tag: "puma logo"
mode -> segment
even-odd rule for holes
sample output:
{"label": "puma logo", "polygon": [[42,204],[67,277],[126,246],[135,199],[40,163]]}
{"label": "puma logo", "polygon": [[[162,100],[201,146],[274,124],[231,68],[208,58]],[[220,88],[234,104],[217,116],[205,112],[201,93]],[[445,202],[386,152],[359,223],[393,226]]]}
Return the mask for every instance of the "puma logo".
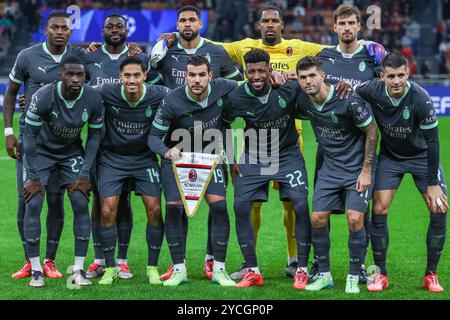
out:
{"label": "puma logo", "polygon": [[53,111],[52,110],[52,114],[56,117],[54,118],[58,118],[58,114],[60,113]]}
{"label": "puma logo", "polygon": [[111,106],[113,107],[111,108],[115,111],[116,111],[117,114],[119,114],[119,112],[120,108],[118,107]]}
{"label": "puma logo", "polygon": [[38,67],[39,71],[40,69],[45,75],[47,67]]}
{"label": "puma logo", "polygon": [[327,59],[333,63],[331,64],[335,64],[335,59],[331,58],[329,58]]}
{"label": "puma logo", "polygon": [[172,55],[170,56],[178,62],[176,63],[179,63],[178,58],[179,60],[179,56],[177,55]]}
{"label": "puma logo", "polygon": [[102,63],[94,63],[94,65],[98,67],[100,70],[101,68]]}
{"label": "puma logo", "polygon": [[254,112],[246,112],[247,115],[251,117],[255,117],[255,116]]}

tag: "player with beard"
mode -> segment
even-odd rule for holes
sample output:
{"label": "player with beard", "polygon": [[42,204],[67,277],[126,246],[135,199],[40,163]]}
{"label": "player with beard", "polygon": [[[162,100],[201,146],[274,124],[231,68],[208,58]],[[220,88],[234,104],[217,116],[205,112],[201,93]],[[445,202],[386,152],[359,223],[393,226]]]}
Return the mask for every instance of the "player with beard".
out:
{"label": "player with beard", "polygon": [[[73,268],[72,281],[77,285],[87,286],[92,284],[86,277],[83,267],[88,248],[91,229],[88,201],[90,192],[89,171],[94,160],[100,143],[103,120],[103,107],[101,95],[88,86],[84,84],[85,76],[84,66],[79,58],[70,55],[62,61],[59,68],[60,81],[49,84],[38,90],[32,97],[26,116],[24,133],[25,179],[24,198],[26,202],[26,212],[24,222],[24,232],[26,240],[26,250],[32,266],[32,278],[29,286],[36,287],[41,287],[45,285],[39,257],[40,231],[40,215],[44,199],[44,188],[48,185],[50,173],[55,169],[57,173],[57,187],[67,189],[74,215],[73,228],[75,243],[75,259]],[[87,139],[84,149],[81,134],[84,126],[88,127]]]}
{"label": "player with beard", "polygon": [[389,240],[389,235],[387,217],[396,192],[405,174],[411,174],[417,189],[421,194],[429,211],[429,223],[426,238],[427,262],[422,286],[430,292],[443,292],[444,288],[438,282],[437,269],[446,239],[446,226],[448,206],[448,192],[444,174],[439,157],[440,152],[439,143],[438,120],[432,98],[421,86],[409,80],[408,61],[402,55],[390,54],[384,59],[382,66],[381,79],[374,79],[366,82],[356,87],[356,92],[369,102],[372,106],[375,118],[381,131],[381,142],[374,188],[371,223],[371,239],[374,261],[379,269],[368,287],[368,292],[381,292],[389,287],[386,263]]}
{"label": "player with beard", "polygon": [[[165,58],[158,62],[154,69],[152,67],[149,73],[150,82],[161,84],[171,89],[174,89],[185,84],[185,70],[187,62],[194,54],[204,56],[208,61],[214,78],[221,77],[227,79],[240,80],[244,79],[241,74],[223,48],[207,41],[198,34],[202,27],[202,23],[199,10],[195,7],[191,6],[184,6],[178,12],[177,28],[181,36],[176,43],[170,47]],[[214,255],[211,234],[211,228],[212,218],[210,213],[208,216],[208,234],[207,247],[203,271],[206,278],[211,280],[213,271],[213,267]],[[173,271],[173,266],[170,266],[167,272],[161,275],[162,280],[167,280],[171,275]],[[188,223],[187,216],[183,214],[183,223],[187,236]]]}
{"label": "player with beard", "polygon": [[[119,75],[120,71],[120,65],[124,60],[128,58],[129,48],[126,44],[128,33],[126,20],[123,16],[116,14],[111,14],[104,19],[102,33],[105,43],[101,45],[100,49],[88,53],[83,56],[88,79],[91,86],[100,86],[106,83],[120,83]],[[129,193],[127,184],[125,184],[124,193],[121,194],[117,213],[118,249],[117,265],[118,273],[118,277],[125,279],[133,278],[133,276],[127,262],[127,254],[133,226]],[[100,241],[99,230],[100,226],[99,201],[96,179],[96,165],[92,166],[91,178],[93,181],[93,204],[91,216],[92,222],[92,236],[94,248],[94,261],[89,267],[87,273],[87,278],[96,278],[103,274],[105,266],[105,261]],[[148,57],[142,53],[134,56],[141,60],[144,65],[148,65]]]}
{"label": "player with beard", "polygon": [[[16,160],[16,168],[18,203],[17,224],[27,260],[25,266],[20,270],[12,275],[13,278],[25,278],[31,276],[31,266],[25,248],[24,224],[25,204],[23,197],[24,182],[23,171],[23,132],[25,125],[25,115],[30,103],[32,95],[42,86],[58,79],[59,64],[61,59],[69,55],[80,56],[84,50],[80,48],[73,48],[68,42],[72,34],[71,28],[70,17],[67,13],[55,11],[47,17],[45,33],[48,39],[44,42],[22,50],[19,54],[9,76],[10,79],[4,100],[4,119],[7,154]],[[48,185],[47,196],[48,211],[46,224],[47,232],[47,250],[43,268],[44,276],[51,278],[61,278],[62,274],[58,270],[54,262],[64,223],[64,211],[63,192],[57,186],[57,175],[52,174]],[[17,94],[23,83],[25,90],[25,108],[20,120],[20,131],[18,141],[15,137],[12,128],[12,122]]]}
{"label": "player with beard", "polygon": [[[186,245],[186,225],[182,222],[186,216],[173,171],[171,161],[180,157],[180,151],[177,147],[180,138],[171,137],[175,130],[183,129],[189,133],[191,144],[182,151],[207,153],[213,144],[216,155],[224,150],[218,140],[206,140],[202,137],[222,129],[221,119],[224,103],[224,98],[231,90],[237,86],[237,82],[219,78],[213,80],[213,73],[206,57],[199,55],[193,55],[186,64],[186,84],[170,92],[162,101],[155,117],[148,141],[150,149],[161,156],[161,179],[166,201],[165,233],[174,266],[170,278],[164,282],[164,286],[177,286],[188,281],[185,259]],[[214,255],[213,267],[211,280],[223,286],[235,286],[234,282],[229,278],[225,268],[225,261],[228,244],[230,225],[226,202],[226,177],[223,165],[218,165],[215,169],[215,178],[211,180],[205,192],[205,198],[209,206],[211,215],[212,243]],[[164,136],[168,137],[163,141]]]}
{"label": "player with beard", "polygon": [[[337,46],[324,49],[317,56],[322,63],[322,67],[326,74],[325,82],[331,84],[335,84],[340,81],[347,81],[353,86],[378,77],[379,76],[380,66],[376,63],[366,47],[358,42],[358,33],[361,28],[361,19],[359,9],[355,6],[348,4],[342,4],[334,12],[333,16],[334,20],[334,30],[340,40]],[[364,262],[370,241],[370,215],[368,209],[365,214],[364,219],[364,223],[366,230],[366,246],[359,276],[359,280],[362,284],[367,282],[367,274],[364,266]],[[315,170],[314,181],[317,181],[317,172],[321,168],[323,161],[323,153],[320,149],[319,144],[316,154],[316,166]],[[310,271],[310,279],[314,278],[319,274],[317,260],[315,259]],[[344,208],[333,211],[333,213],[345,213]],[[329,224],[329,230],[331,230],[331,224]],[[345,203],[343,199],[342,203]]]}
{"label": "player with beard", "polygon": [[[279,8],[272,6],[261,9],[259,23],[260,39],[254,39],[248,38],[227,43],[213,43],[223,46],[233,60],[241,65],[245,72],[244,54],[253,48],[257,48],[262,49],[269,53],[271,60],[271,65],[272,69],[280,72],[296,74],[296,62],[308,55],[314,56],[329,46],[325,46],[296,39],[286,39],[282,38],[282,33],[284,26],[283,16],[282,12]],[[292,205],[289,201],[283,201],[284,213],[284,222],[286,229],[286,234],[288,253],[288,264],[285,270],[287,276],[294,277],[297,269],[297,258],[295,235],[294,228],[295,230],[295,215]],[[261,202],[255,202],[252,208],[252,220],[255,236],[255,245],[258,238],[258,233],[261,222]],[[381,45],[371,42],[365,42],[364,44],[376,61],[380,61],[385,51]],[[234,279],[240,279],[246,273],[245,262],[240,269],[230,276]],[[296,127],[299,133],[300,148],[303,150],[303,144],[301,132],[301,121],[296,119]],[[165,34],[160,37],[169,40],[168,46],[170,47],[176,37],[176,34]]]}

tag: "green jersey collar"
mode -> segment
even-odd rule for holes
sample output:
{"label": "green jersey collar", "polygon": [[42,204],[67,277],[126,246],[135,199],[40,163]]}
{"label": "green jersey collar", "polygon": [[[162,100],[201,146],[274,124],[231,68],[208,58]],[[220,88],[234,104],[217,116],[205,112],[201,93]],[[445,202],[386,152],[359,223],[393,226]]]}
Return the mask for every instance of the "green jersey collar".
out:
{"label": "green jersey collar", "polygon": [[191,101],[195,103],[203,108],[205,108],[208,104],[208,99],[211,92],[211,86],[212,85],[208,84],[208,92],[207,97],[202,101],[206,102],[204,104],[199,101],[196,100],[190,95],[189,90],[187,84],[185,87],[185,93],[187,98]]}
{"label": "green jersey collar", "polygon": [[133,108],[137,106],[144,98],[146,96],[147,86],[143,84],[142,87],[142,94],[138,101],[134,102],[129,101],[126,96],[125,93],[124,85],[122,83],[121,88],[121,95],[124,100],[129,104],[129,106]]}
{"label": "green jersey collar", "polygon": [[82,96],[84,92],[84,86],[82,87],[80,92],[78,96],[75,100],[69,102],[63,97],[62,92],[62,83],[63,82],[59,81],[57,83],[57,92],[60,99],[63,100],[63,101],[68,109],[72,109],[75,104]]}
{"label": "green jersey collar", "polygon": [[113,58],[111,53],[108,52],[105,46],[105,45],[104,43],[101,47],[101,50],[110,57],[111,60],[116,60],[122,55],[127,52],[128,52],[129,49],[127,45],[124,46],[126,47],[122,50],[123,51],[119,53],[116,59]]}
{"label": "green jersey collar", "polygon": [[192,53],[195,54],[198,49],[203,46],[204,42],[205,42],[204,38],[201,37],[200,40],[199,44],[197,45],[198,46],[192,49],[189,49],[185,48],[182,46],[180,41],[177,42],[177,47],[180,49],[182,49],[186,51],[187,53],[187,50],[191,50],[195,51]]}
{"label": "green jersey collar", "polygon": [[385,93],[390,100],[393,106],[398,107],[403,99],[405,98],[408,93],[410,89],[411,85],[409,81],[407,81],[407,82],[404,94],[399,98],[397,99],[390,96],[388,92],[387,86],[385,83]]}
{"label": "green jersey collar", "polygon": [[361,52],[361,49],[362,51],[364,47],[361,43],[358,48],[351,54],[347,54],[342,52],[339,45],[337,45],[336,50],[341,53],[344,58],[344,55],[349,58],[353,58],[353,56],[360,52]]}
{"label": "green jersey collar", "polygon": [[318,110],[321,111],[322,111],[323,107],[331,100],[334,94],[335,89],[334,85],[330,85],[330,89],[326,99],[325,100],[321,105],[317,105],[317,104],[313,102],[313,103]]}
{"label": "green jersey collar", "polygon": [[[46,53],[52,57],[55,61],[56,62],[60,62],[55,60],[57,59],[54,58],[55,55],[50,52],[47,46],[46,42],[43,42],[42,47],[45,53]],[[61,57],[64,56],[67,51],[68,45],[66,45],[64,51],[61,56]]]}
{"label": "green jersey collar", "polygon": [[252,93],[247,81],[246,83],[245,81],[244,87],[247,94],[248,95],[252,97],[257,98],[261,103],[266,104],[267,102],[273,86],[269,85],[269,90],[267,94],[263,96],[259,97],[255,95]]}

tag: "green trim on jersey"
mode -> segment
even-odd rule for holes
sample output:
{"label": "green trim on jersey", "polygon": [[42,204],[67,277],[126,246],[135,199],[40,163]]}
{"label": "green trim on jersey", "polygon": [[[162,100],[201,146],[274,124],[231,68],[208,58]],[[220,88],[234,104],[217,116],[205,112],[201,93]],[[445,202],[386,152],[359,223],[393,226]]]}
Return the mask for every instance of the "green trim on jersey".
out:
{"label": "green trim on jersey", "polygon": [[12,76],[12,74],[9,74],[9,79],[14,82],[18,84],[22,84],[24,82],[22,81],[17,79]]}
{"label": "green trim on jersey", "polygon": [[127,99],[125,93],[124,85],[122,83],[121,88],[121,95],[124,100],[128,103],[130,107],[134,108],[145,98],[147,90],[147,86],[146,85],[142,85],[142,94],[138,101],[136,102],[132,102]]}
{"label": "green trim on jersey", "polygon": [[88,126],[89,128],[98,129],[103,127],[103,123],[99,124],[88,124]]}
{"label": "green trim on jersey", "polygon": [[353,56],[357,54],[363,50],[364,47],[361,43],[358,48],[351,54],[350,55],[349,57],[345,57],[344,54],[346,54],[342,52],[339,45],[336,46],[336,50],[341,53],[343,58],[347,58],[349,59],[353,58]]}
{"label": "green trim on jersey", "polygon": [[360,124],[356,124],[356,126],[360,128],[364,128],[368,126],[371,122],[372,124],[373,119],[371,115],[364,123]]}
{"label": "green trim on jersey", "polygon": [[314,101],[313,103],[315,107],[316,107],[318,111],[322,111],[323,107],[331,100],[334,94],[335,89],[334,85],[330,85],[330,89],[326,99],[325,100],[321,105],[317,105]]}
{"label": "green trim on jersey", "polygon": [[257,96],[252,93],[250,88],[248,84],[248,81],[246,81],[244,85],[245,90],[248,95],[252,97],[257,98],[262,104],[266,104],[268,102],[269,96],[272,90],[272,86],[270,84],[269,86],[269,90],[267,94],[263,96],[259,97]]}
{"label": "green trim on jersey", "polygon": [[205,39],[201,37],[200,40],[199,45],[198,43],[197,47],[191,49],[187,49],[182,46],[179,40],[177,43],[177,47],[180,49],[184,49],[187,54],[191,54],[186,50],[194,50],[193,53],[194,55],[198,49],[203,46],[203,45],[205,41]]}
{"label": "green trim on jersey", "polygon": [[119,53],[118,54],[117,58],[115,59],[111,56],[111,52],[110,54],[106,49],[105,45],[104,43],[101,47],[102,52],[108,55],[111,60],[118,60],[122,54],[127,53],[129,49],[127,45],[125,45],[125,47],[123,51]]}
{"label": "green trim on jersey", "polygon": [[229,79],[234,77],[238,75],[240,73],[239,70],[236,69],[236,71],[229,75],[224,76],[223,78]]}
{"label": "green trim on jersey", "polygon": [[65,54],[67,51],[68,44],[67,46],[66,44],[64,51],[61,55],[61,57],[60,61],[57,61],[54,57],[55,55],[51,53],[48,49],[47,44],[46,46],[46,42],[43,42],[43,45],[42,45],[44,52],[51,56],[52,57],[54,61],[59,63],[62,59],[62,58]]}
{"label": "green trim on jersey", "polygon": [[395,100],[397,100],[396,102],[392,99],[395,99],[390,96],[388,92],[387,86],[385,83],[385,92],[387,96],[390,100],[393,106],[398,107],[403,99],[404,99],[409,92],[411,85],[409,81],[407,81],[406,89],[403,95],[398,99]]}
{"label": "green trim on jersey", "polygon": [[[159,124],[154,121],[153,121],[152,125],[158,129],[162,131],[168,131],[169,129],[169,127],[163,126]],[[164,138],[163,139],[164,141]]]}
{"label": "green trim on jersey", "polygon": [[203,103],[200,102],[194,99],[189,93],[188,87],[186,84],[185,89],[185,93],[187,98],[191,101],[195,103],[203,108],[206,108],[208,104],[208,99],[211,93],[211,86],[212,85],[208,84],[208,93],[206,97],[203,101]]}
{"label": "green trim on jersey", "polygon": [[423,131],[424,130],[432,129],[438,126],[438,120],[436,120],[436,122],[432,124],[428,125],[420,125],[420,127]]}
{"label": "green trim on jersey", "polygon": [[43,122],[42,121],[40,122],[30,120],[27,118],[25,118],[25,122],[31,125],[36,126],[42,126]]}
{"label": "green trim on jersey", "polygon": [[149,81],[149,83],[153,85],[163,78],[161,74],[160,74],[153,80]]}
{"label": "green trim on jersey", "polygon": [[70,102],[69,102],[63,97],[62,92],[62,81],[58,81],[57,86],[57,92],[60,99],[63,100],[63,101],[68,109],[72,109],[75,104],[82,96],[84,92],[84,86],[82,87],[80,92],[78,96],[74,101]]}

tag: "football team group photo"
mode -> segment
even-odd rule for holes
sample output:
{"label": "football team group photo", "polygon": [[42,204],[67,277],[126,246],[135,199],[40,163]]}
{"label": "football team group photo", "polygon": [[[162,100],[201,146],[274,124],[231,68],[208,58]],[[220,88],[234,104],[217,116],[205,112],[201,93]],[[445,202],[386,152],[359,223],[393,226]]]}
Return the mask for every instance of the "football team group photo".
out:
{"label": "football team group photo", "polygon": [[0,159],[2,178],[0,245],[2,256],[0,299],[140,299],[331,300],[450,299],[450,260],[446,243],[448,200],[446,176],[450,165],[450,2],[442,0],[350,1],[259,1],[245,0],[223,1],[23,1],[0,1],[0,98],[4,136]]}

